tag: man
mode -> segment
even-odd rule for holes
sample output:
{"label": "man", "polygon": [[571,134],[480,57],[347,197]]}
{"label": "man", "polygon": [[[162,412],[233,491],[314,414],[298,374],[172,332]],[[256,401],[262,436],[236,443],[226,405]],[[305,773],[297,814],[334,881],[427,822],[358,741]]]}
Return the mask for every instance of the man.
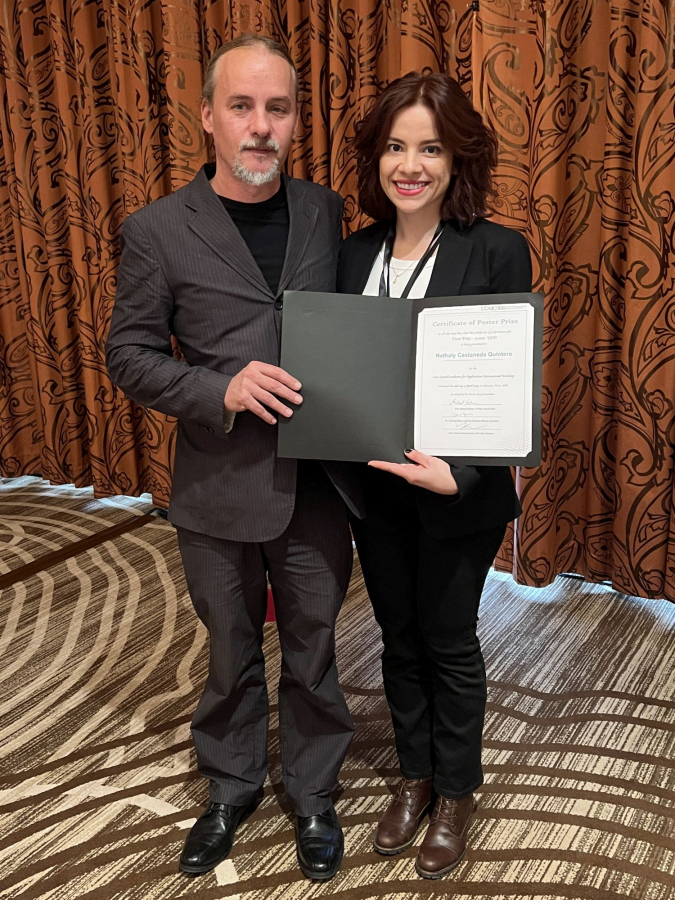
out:
{"label": "man", "polygon": [[[268,702],[261,645],[268,576],[274,595],[282,657],[279,697],[280,745],[285,788],[297,814],[296,836],[299,862],[306,876],[323,881],[339,870],[344,838],[330,797],[353,734],[353,725],[337,679],[334,626],[351,574],[352,552],[344,502],[360,515],[360,501],[347,466],[276,458],[277,416],[290,416],[302,399],[300,382],[278,367],[284,289],[334,291],[343,200],[327,188],[280,175],[298,120],[296,73],[285,48],[268,39],[246,35],[222,47],[208,66],[203,92],[202,123],[213,139],[217,163],[205,166],[189,185],[133,214],[124,224],[117,297],[107,344],[107,362],[112,379],[136,402],[179,418],[170,515],[176,530],[193,607],[210,632],[210,667],[207,683],[191,724],[200,772],[210,780],[210,806],[189,832],[179,865],[184,872],[195,875],[210,870],[228,856],[237,827],[259,798],[267,767]],[[177,337],[186,362],[172,358],[170,335]]]}

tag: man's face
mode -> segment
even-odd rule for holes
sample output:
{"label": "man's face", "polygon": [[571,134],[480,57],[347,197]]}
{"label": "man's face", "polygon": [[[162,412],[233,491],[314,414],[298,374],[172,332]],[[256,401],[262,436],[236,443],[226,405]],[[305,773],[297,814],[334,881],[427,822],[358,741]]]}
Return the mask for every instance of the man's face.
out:
{"label": "man's face", "polygon": [[217,64],[213,105],[204,100],[202,107],[202,123],[206,132],[212,134],[218,167],[225,167],[238,179],[252,185],[264,184],[274,180],[287,156],[297,123],[298,112],[294,74],[287,61],[280,56],[257,48],[238,48],[225,54]]}

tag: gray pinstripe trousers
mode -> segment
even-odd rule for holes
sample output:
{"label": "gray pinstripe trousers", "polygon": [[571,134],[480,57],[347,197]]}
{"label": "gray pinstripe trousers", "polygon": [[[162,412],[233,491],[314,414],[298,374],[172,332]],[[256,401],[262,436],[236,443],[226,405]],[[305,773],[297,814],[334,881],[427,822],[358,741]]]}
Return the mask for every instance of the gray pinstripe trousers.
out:
{"label": "gray pinstripe trousers", "polygon": [[180,550],[193,606],[210,633],[210,664],[207,682],[191,723],[200,774],[210,779],[211,801],[244,805],[264,781],[267,769],[268,702],[262,645],[268,577],[273,591],[282,656],[279,686],[279,722],[280,748],[285,790],[299,816],[315,815],[327,808],[353,734],[353,724],[338,679],[335,655],[335,622],[348,587],[352,564],[352,547],[344,503],[318,463],[299,462],[295,509],[289,525],[280,537],[264,543],[234,542],[177,528]]}

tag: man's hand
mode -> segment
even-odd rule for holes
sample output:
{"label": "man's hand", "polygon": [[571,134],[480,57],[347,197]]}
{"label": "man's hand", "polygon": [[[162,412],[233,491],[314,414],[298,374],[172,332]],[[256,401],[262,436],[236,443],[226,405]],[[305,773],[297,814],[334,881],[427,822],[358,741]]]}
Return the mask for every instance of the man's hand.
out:
{"label": "man's hand", "polygon": [[416,465],[406,464],[399,464],[381,461],[369,461],[368,466],[386,471],[403,478],[411,484],[421,487],[439,494],[452,495],[458,493],[458,486],[453,476],[449,465],[441,459],[413,450],[406,450],[406,456]]}
{"label": "man's hand", "polygon": [[249,410],[269,424],[275,424],[277,420],[265,407],[269,408],[286,417],[290,417],[293,412],[278,397],[297,405],[302,404],[302,396],[296,392],[301,388],[301,383],[281,368],[258,361],[252,361],[231,380],[224,399],[225,408],[229,412],[237,413]]}

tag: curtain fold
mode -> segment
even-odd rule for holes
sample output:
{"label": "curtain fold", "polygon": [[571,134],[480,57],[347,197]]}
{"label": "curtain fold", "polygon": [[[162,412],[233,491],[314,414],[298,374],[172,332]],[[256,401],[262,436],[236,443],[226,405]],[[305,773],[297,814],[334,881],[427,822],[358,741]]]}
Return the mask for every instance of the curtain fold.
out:
{"label": "curtain fold", "polygon": [[524,229],[533,254],[535,287],[546,294],[544,353],[544,460],[539,468],[519,471],[517,480],[525,511],[516,527],[515,547],[503,547],[498,563],[526,584],[547,584],[560,572],[576,572],[594,581],[609,579],[618,590],[637,595],[675,598],[672,513],[675,368],[673,165],[674,155],[673,6],[659,2],[560,0],[519,10],[499,1],[482,0],[473,49],[476,101],[496,129],[500,143],[497,220]]}
{"label": "curtain fold", "polygon": [[385,83],[411,69],[446,70],[455,77],[494,127],[501,145],[495,197],[496,220],[524,232],[531,247],[536,288],[546,292],[544,387],[544,453],[542,466],[516,473],[525,512],[504,543],[497,563],[524,584],[546,585],[560,572],[577,572],[594,581],[609,579],[620,592],[675,600],[675,523],[673,519],[673,447],[675,436],[675,269],[673,5],[669,0],[420,0],[186,0],[141,2],[38,0],[30,5],[8,0],[0,22],[0,475],[40,474],[56,483],[93,484],[97,495],[150,491],[159,506],[169,502],[175,421],[133,405],[109,382],[102,351],[114,297],[121,222],[137,208],[189,182],[209,153],[199,114],[199,93],[206,60],[224,41],[253,30],[287,41],[299,71],[301,122],[287,166],[291,174],[328,184],[344,196],[349,231],[365,222],[357,205],[353,152],[354,130]]}

